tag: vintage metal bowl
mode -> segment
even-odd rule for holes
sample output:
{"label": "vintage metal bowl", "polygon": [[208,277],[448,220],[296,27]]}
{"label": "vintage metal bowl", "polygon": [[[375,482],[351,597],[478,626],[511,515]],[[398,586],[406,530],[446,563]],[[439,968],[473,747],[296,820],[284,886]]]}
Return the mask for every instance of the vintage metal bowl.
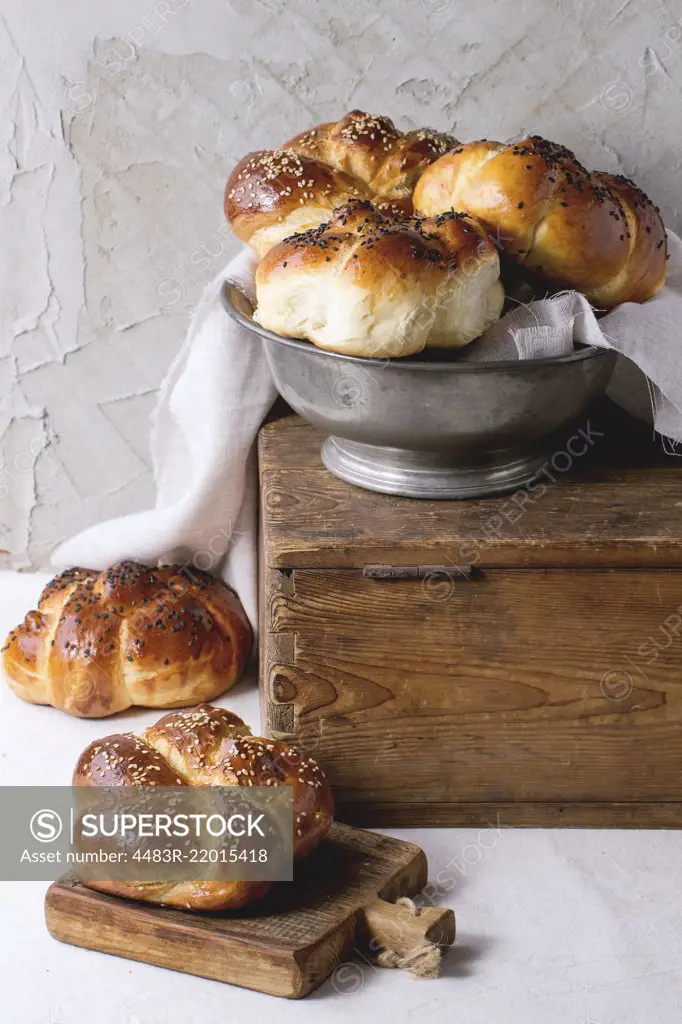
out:
{"label": "vintage metal bowl", "polygon": [[384,493],[428,499],[478,498],[518,489],[538,475],[548,463],[568,425],[584,415],[592,402],[605,391],[615,362],[614,352],[588,347],[566,357],[508,362],[478,363],[458,361],[455,354],[439,352],[400,359],[367,359],[326,352],[309,343],[276,335],[253,322],[251,302],[234,286],[225,284],[222,301],[229,315],[260,338],[278,391],[294,410],[329,434],[322,447],[322,461],[333,474],[350,483]]}

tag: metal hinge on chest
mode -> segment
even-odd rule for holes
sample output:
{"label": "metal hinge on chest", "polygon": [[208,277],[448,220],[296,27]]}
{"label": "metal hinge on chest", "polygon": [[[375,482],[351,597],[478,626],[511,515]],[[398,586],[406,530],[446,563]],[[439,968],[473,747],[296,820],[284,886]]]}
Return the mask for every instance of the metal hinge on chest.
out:
{"label": "metal hinge on chest", "polygon": [[454,581],[469,581],[482,574],[471,564],[461,565],[429,565],[399,566],[387,564],[373,564],[363,567],[363,577],[380,581],[419,580],[432,579],[436,577],[445,577]]}

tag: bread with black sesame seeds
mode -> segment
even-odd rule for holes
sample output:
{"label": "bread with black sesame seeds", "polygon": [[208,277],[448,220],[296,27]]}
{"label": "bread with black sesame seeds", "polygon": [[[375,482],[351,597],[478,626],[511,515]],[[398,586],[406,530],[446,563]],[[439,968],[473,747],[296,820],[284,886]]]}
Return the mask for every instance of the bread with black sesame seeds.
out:
{"label": "bread with black sesame seeds", "polygon": [[470,342],[501,314],[504,295],[499,279],[499,254],[478,224],[466,216],[449,213],[433,220],[395,219],[379,212],[371,203],[354,200],[336,209],[329,222],[311,231],[295,234],[271,249],[260,263],[256,275],[257,303],[253,318],[264,327],[283,336],[306,339],[327,350],[355,356],[383,358],[408,356],[429,347],[458,348]]}
{"label": "bread with black sesame seeds", "polygon": [[[74,786],[291,786],[293,802],[293,852],[296,859],[312,851],[329,831],[333,818],[333,798],[325,774],[316,763],[283,742],[252,736],[250,730],[238,716],[225,709],[203,704],[195,708],[166,715],[138,737],[133,734],[112,735],[91,743],[78,759],[73,778]],[[177,881],[146,883],[106,881],[88,881],[90,887],[119,896],[193,910],[216,911],[239,908],[262,897],[270,887],[270,883],[251,881]]]}
{"label": "bread with black sesame seeds", "polygon": [[19,696],[32,703],[49,704],[78,717],[105,717],[135,705],[161,708],[182,707],[213,699],[230,688],[238,679],[250,655],[253,640],[251,627],[237,595],[226,584],[191,566],[169,566],[153,569],[135,562],[122,562],[101,573],[77,567],[57,575],[43,590],[37,609],[28,613],[23,624],[11,631],[3,648],[3,668],[8,685]]}
{"label": "bread with black sesame seeds", "polygon": [[430,165],[416,184],[413,200],[419,215],[432,216],[451,209],[466,212],[481,222],[510,260],[551,290],[577,289],[599,308],[609,308],[627,301],[641,302],[655,295],[665,281],[667,247],[665,230],[659,211],[646,195],[625,178],[586,170],[570,150],[537,136],[509,145],[483,140],[458,147]]}

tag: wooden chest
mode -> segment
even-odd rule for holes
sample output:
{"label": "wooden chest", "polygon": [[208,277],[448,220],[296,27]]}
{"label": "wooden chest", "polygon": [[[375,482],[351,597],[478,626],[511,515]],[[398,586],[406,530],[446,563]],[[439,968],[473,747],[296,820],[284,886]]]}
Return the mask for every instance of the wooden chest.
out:
{"label": "wooden chest", "polygon": [[318,454],[323,435],[294,415],[265,425],[260,436],[261,513],[261,681],[263,725],[272,736],[293,741],[322,762],[334,785],[341,820],[373,826],[676,826],[682,823],[682,480],[680,462],[629,417],[611,412],[585,423],[562,442],[539,483],[515,495],[470,502],[430,502],[381,496],[343,483],[324,470]]}

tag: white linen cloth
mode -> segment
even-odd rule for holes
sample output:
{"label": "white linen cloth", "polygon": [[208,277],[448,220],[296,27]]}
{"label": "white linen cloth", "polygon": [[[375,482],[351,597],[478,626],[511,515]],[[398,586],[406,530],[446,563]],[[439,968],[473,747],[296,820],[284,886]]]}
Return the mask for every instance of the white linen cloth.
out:
{"label": "white linen cloth", "polygon": [[257,623],[257,484],[254,442],[260,426],[277,395],[260,343],[227,316],[221,304],[220,289],[225,279],[233,281],[252,298],[257,257],[245,249],[206,289],[194,312],[186,338],[163,383],[152,419],[151,448],[157,496],[154,509],[121,517],[86,529],[58,547],[51,560],[56,569],[79,565],[100,570],[125,557],[152,564],[160,560],[191,564],[220,576],[237,590],[253,625]]}
{"label": "white linen cloth", "polygon": [[[61,545],[52,557],[55,567],[78,565],[101,569],[124,557],[154,563],[159,559],[188,562],[221,576],[238,591],[254,626],[257,620],[257,487],[254,443],[259,427],[277,395],[260,343],[224,313],[219,296],[223,281],[232,280],[253,298],[256,257],[245,250],[207,287],[195,312],[186,339],[163,384],[153,418],[151,445],[157,492],[156,508],[93,526]],[[625,303],[598,320],[588,301],[576,292],[566,292],[516,308],[492,327],[466,351],[466,359],[485,361],[569,354],[576,342],[614,349],[642,371],[638,377],[648,385],[656,430],[675,442],[682,441],[682,241],[669,231],[668,282],[657,296],[643,304]],[[614,373],[612,397],[636,413],[627,375]]]}
{"label": "white linen cloth", "polygon": [[568,291],[517,307],[486,331],[482,337],[465,350],[467,362],[566,355],[573,351],[576,342],[614,350],[642,372],[636,373],[623,366],[616,370],[609,392],[612,398],[635,414],[640,414],[642,410],[637,388],[648,387],[654,426],[661,435],[674,441],[682,441],[682,240],[672,232],[668,231],[669,258],[666,284],[654,298],[644,303],[624,303],[598,320],[587,298],[575,291]]}

